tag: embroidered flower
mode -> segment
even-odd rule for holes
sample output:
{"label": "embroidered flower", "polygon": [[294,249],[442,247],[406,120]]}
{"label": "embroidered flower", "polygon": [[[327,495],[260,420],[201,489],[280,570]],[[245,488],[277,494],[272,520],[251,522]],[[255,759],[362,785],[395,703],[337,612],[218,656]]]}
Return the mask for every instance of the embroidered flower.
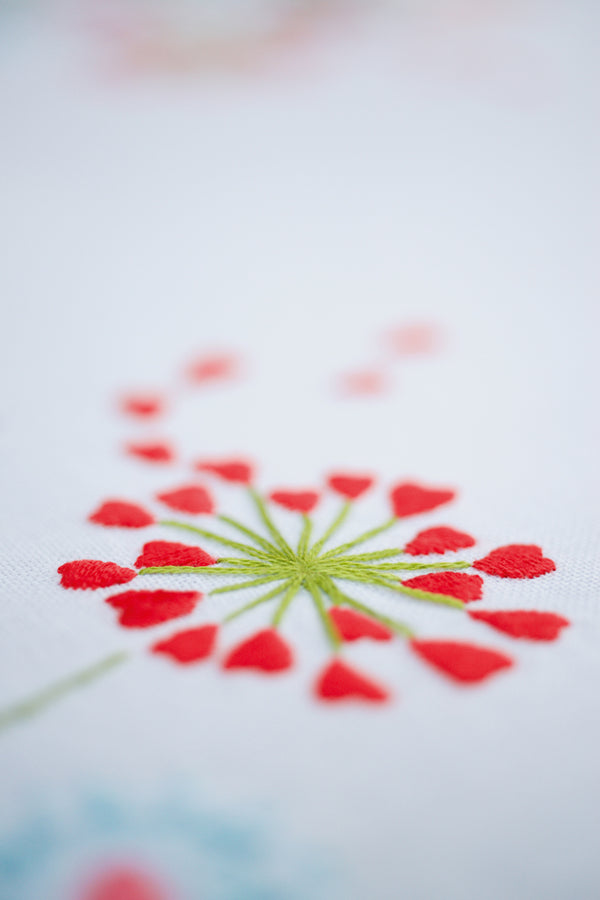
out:
{"label": "embroidered flower", "polygon": [[[125,501],[107,500],[89,519],[101,525],[140,527],[151,524],[184,532],[190,544],[164,540],[148,540],[135,560],[135,570],[96,560],[76,560],[58,568],[64,587],[100,588],[128,582],[135,577],[182,575],[225,580],[209,593],[225,597],[247,590],[253,592],[243,605],[228,605],[221,623],[191,621],[186,628],[151,644],[151,652],[184,666],[199,663],[214,655],[217,631],[252,610],[271,608],[270,621],[263,618],[264,626],[227,649],[220,661],[223,670],[252,670],[264,673],[282,673],[294,667],[294,651],[281,630],[290,606],[299,597],[311,603],[333,654],[314,682],[314,696],[329,703],[347,701],[383,704],[391,695],[387,687],[356,669],[345,657],[358,640],[384,644],[401,639],[427,665],[457,684],[476,684],[514,666],[512,658],[500,650],[446,637],[417,636],[410,625],[355,596],[351,584],[383,590],[409,613],[414,602],[445,606],[470,617],[472,623],[521,640],[545,642],[556,640],[569,621],[555,613],[520,610],[467,610],[467,605],[482,598],[484,576],[527,580],[554,572],[555,565],[537,545],[506,544],[472,563],[465,559],[432,561],[429,556],[471,548],[476,542],[471,535],[448,526],[430,526],[411,539],[392,542],[380,549],[360,549],[393,529],[401,527],[404,518],[429,512],[452,501],[456,491],[404,481],[391,488],[392,517],[340,544],[334,538],[356,507],[355,501],[372,486],[373,476],[337,472],[328,476],[326,484],[342,501],[330,525],[314,538],[311,514],[319,499],[319,490],[278,489],[265,498],[252,483],[254,475],[250,464],[238,458],[199,463],[197,467],[244,489],[255,511],[255,521],[241,522],[226,513],[215,514],[212,498],[201,485],[188,485],[158,494],[157,501],[183,513],[213,515],[218,530],[175,519],[158,522],[144,508]],[[125,628],[146,628],[194,614],[202,595],[199,591],[129,590],[106,597],[106,603],[118,611],[118,621]],[[277,521],[278,507],[300,513],[297,537],[292,541],[281,532]],[[206,551],[204,544],[228,556]]]}

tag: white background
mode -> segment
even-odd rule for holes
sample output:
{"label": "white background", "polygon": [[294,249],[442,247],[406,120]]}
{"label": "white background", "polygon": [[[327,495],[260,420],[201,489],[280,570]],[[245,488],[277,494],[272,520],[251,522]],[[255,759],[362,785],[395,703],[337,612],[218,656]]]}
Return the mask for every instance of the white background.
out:
{"label": "white background", "polygon": [[[0,684],[3,707],[119,648],[140,649],[133,662],[0,738],[3,829],[19,822],[28,796],[56,791],[65,795],[91,780],[152,792],[175,776],[206,787],[226,807],[268,809],[290,837],[330,854],[346,897],[483,900],[598,896],[600,677],[597,364],[598,106],[597,17],[590,3],[528,5],[472,17],[354,16],[317,38],[311,48],[255,72],[114,77],[95,35],[46,16],[5,21],[0,60],[1,247],[3,404],[2,605]],[[328,652],[310,608],[297,601],[283,629],[300,658],[292,675],[274,679],[223,674],[214,663],[182,670],[143,653],[149,634],[119,630],[102,593],[64,591],[55,568],[69,559],[99,558],[130,566],[144,540],[165,534],[99,529],[84,520],[102,498],[122,495],[146,503],[157,490],[188,481],[193,457],[239,453],[257,460],[263,487],[319,485],[329,469],[354,468],[378,473],[379,487],[357,510],[348,533],[375,525],[387,515],[386,487],[404,476],[460,489],[454,506],[398,526],[404,538],[431,524],[450,524],[475,534],[482,552],[510,542],[539,543],[557,563],[557,573],[526,583],[486,578],[485,607],[557,610],[573,621],[556,646],[517,644],[444,611],[406,607],[404,617],[430,636],[467,636],[515,654],[519,665],[486,685],[464,691],[438,677],[399,645],[354,645],[347,656],[395,692],[395,704],[382,709],[320,707],[309,689]],[[382,396],[343,399],[335,387],[340,374],[384,360],[382,332],[410,321],[433,322],[443,330],[444,345],[437,355],[387,363],[393,384]],[[237,350],[244,358],[244,379],[205,391],[186,388],[180,372],[196,351]],[[126,421],[115,412],[115,396],[133,387],[168,387],[174,399],[168,418],[153,427]],[[179,469],[144,466],[119,452],[123,443],[141,435],[169,437],[181,451]],[[251,516],[235,489],[214,486],[222,508]],[[186,623],[208,621],[231,607],[207,598]],[[381,610],[396,611],[398,602],[373,592]],[[250,618],[235,625],[226,644],[250,629]]]}

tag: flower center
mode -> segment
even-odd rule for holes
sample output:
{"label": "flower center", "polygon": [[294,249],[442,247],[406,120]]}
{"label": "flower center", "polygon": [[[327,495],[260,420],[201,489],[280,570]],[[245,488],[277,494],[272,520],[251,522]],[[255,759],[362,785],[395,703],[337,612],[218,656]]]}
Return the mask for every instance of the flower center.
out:
{"label": "flower center", "polygon": [[295,566],[298,576],[303,578],[303,580],[313,578],[319,573],[318,560],[309,560],[297,556],[295,559]]}

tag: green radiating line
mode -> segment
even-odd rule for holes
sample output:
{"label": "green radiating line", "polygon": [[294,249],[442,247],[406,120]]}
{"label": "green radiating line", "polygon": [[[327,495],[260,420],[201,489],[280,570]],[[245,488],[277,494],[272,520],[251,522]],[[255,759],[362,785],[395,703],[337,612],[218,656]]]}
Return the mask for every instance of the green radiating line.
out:
{"label": "green radiating line", "polygon": [[348,500],[343,503],[339,512],[329,527],[318,541],[313,546],[310,551],[310,557],[313,558],[317,557],[320,551],[325,544],[341,526],[347,517],[352,507],[352,503]]}
{"label": "green radiating line", "polygon": [[178,528],[201,536],[205,538],[237,550],[242,553],[254,556],[260,559],[268,559],[267,554],[249,545],[233,541],[225,537],[197,527],[190,524],[173,520],[162,520],[157,523],[164,526]]}
{"label": "green radiating line", "polygon": [[348,550],[375,537],[389,529],[395,525],[397,521],[396,517],[392,517],[387,522],[360,535],[353,540],[344,544],[340,545],[336,548],[322,555],[322,559],[334,557],[346,552]]}

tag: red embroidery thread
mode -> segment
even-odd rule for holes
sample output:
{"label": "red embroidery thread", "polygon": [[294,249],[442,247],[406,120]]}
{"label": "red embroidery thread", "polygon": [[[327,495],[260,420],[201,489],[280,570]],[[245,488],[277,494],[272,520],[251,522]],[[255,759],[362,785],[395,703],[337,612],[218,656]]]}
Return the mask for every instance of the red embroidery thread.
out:
{"label": "red embroidery thread", "polygon": [[330,662],[318,678],[315,687],[315,693],[321,699],[331,702],[336,702],[350,700],[359,700],[378,703],[386,701],[390,696],[387,690],[375,682],[355,670],[337,658]]}
{"label": "red embroidery thread", "polygon": [[448,489],[442,489],[428,488],[412,482],[404,482],[394,487],[391,492],[391,498],[394,514],[397,518],[401,518],[429,511],[449,502],[455,497],[455,491]]}
{"label": "red embroidery thread", "polygon": [[268,673],[280,672],[291,668],[293,661],[292,651],[275,629],[264,629],[239,644],[230,651],[223,663],[224,669],[250,668]]}
{"label": "red embroidery thread", "polygon": [[474,562],[474,567],[488,574],[506,578],[535,578],[556,570],[555,562],[548,558],[544,558],[541,548],[536,545],[511,544],[497,548],[485,557]]}
{"label": "red embroidery thread", "polygon": [[337,493],[345,497],[349,500],[354,500],[361,496],[373,485],[375,479],[371,476],[364,476],[344,474],[332,474],[328,479],[328,486]]}
{"label": "red embroidery thread", "polygon": [[197,485],[188,485],[158,494],[157,499],[164,504],[174,510],[194,515],[201,514],[211,514],[214,509],[214,503],[210,494],[204,487]]}
{"label": "red embroidery thread", "polygon": [[89,516],[89,521],[108,527],[119,527],[138,528],[145,527],[154,523],[154,517],[144,509],[136,504],[119,500],[107,500],[96,511]]}
{"label": "red embroidery thread", "polygon": [[455,551],[475,546],[475,539],[468,534],[446,526],[437,526],[419,532],[404,548],[406,553],[413,555],[443,554],[448,551]]}
{"label": "red embroidery thread", "polygon": [[132,590],[108,597],[105,602],[120,611],[119,622],[122,626],[129,628],[146,628],[191,613],[202,596],[200,593],[192,591],[140,590]]}
{"label": "red embroidery thread", "polygon": [[175,453],[169,445],[163,442],[158,442],[154,443],[132,443],[128,445],[126,449],[129,454],[148,461],[156,463],[169,463],[175,459]]}
{"label": "red embroidery thread", "polygon": [[471,575],[460,572],[438,572],[418,576],[402,581],[405,586],[419,590],[454,597],[466,603],[478,600],[482,598],[483,579],[477,575]]}
{"label": "red embroidery thread", "polygon": [[253,477],[253,468],[251,464],[243,460],[237,460],[213,461],[199,461],[196,465],[196,470],[209,472],[218,476],[225,480],[233,483],[250,484]]}
{"label": "red embroidery thread", "polygon": [[503,669],[511,667],[513,663],[512,659],[506,655],[497,651],[467,643],[453,641],[431,640],[412,640],[411,645],[418,655],[444,674],[457,681],[465,683],[476,683],[488,678],[493,674]]}
{"label": "red embroidery thread", "polygon": [[300,512],[306,514],[310,513],[318,503],[319,497],[318,493],[313,491],[303,491],[277,490],[270,493],[270,499],[279,505],[291,511]]}
{"label": "red embroidery thread", "polygon": [[198,546],[191,546],[180,543],[157,540],[144,544],[142,553],[136,560],[134,564],[137,568],[174,566],[182,566],[199,567],[215,565],[218,561]]}
{"label": "red embroidery thread", "polygon": [[209,624],[179,632],[172,636],[156,643],[152,647],[152,653],[166,655],[179,664],[186,665],[198,662],[207,658],[212,654],[214,647],[219,626],[213,624]]}
{"label": "red embroidery thread", "polygon": [[132,569],[122,567],[110,562],[104,562],[96,560],[78,560],[65,563],[58,568],[58,572],[61,576],[61,585],[66,588],[79,589],[97,589],[127,583],[136,577],[137,573]]}
{"label": "red embroidery thread", "polygon": [[338,607],[334,607],[328,612],[343,640],[352,642],[364,638],[370,638],[377,641],[390,641],[393,637],[393,632],[388,628],[378,622],[359,612]]}
{"label": "red embroidery thread", "polygon": [[539,641],[553,641],[558,637],[562,629],[570,624],[566,618],[559,615],[547,612],[518,610],[512,611],[479,611],[469,611],[470,618],[484,622],[497,630],[516,638],[522,638]]}

